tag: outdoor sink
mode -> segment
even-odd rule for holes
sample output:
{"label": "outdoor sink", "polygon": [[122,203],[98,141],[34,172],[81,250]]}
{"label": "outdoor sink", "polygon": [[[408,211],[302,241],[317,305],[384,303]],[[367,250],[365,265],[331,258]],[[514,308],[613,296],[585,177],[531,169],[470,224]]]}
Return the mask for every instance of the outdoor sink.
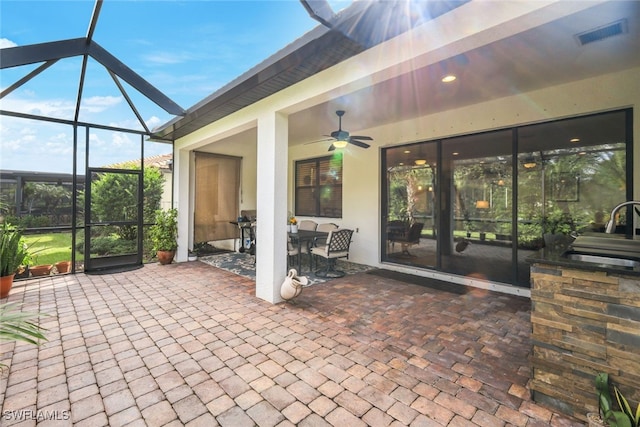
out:
{"label": "outdoor sink", "polygon": [[608,256],[593,255],[578,253],[566,253],[566,258],[571,260],[590,263],[598,264],[608,266],[612,266],[630,268],[640,268],[640,261],[631,259],[610,257]]}
{"label": "outdoor sink", "polygon": [[616,236],[609,234],[595,235],[582,235],[577,237],[569,247],[569,251],[590,255],[596,255],[614,258],[623,258],[640,259],[640,240],[627,239],[622,236]]}
{"label": "outdoor sink", "polygon": [[624,236],[605,234],[597,235],[592,234],[578,236],[563,255],[564,258],[574,261],[596,264],[603,266],[627,268],[635,269],[640,268],[640,240],[625,239]]}

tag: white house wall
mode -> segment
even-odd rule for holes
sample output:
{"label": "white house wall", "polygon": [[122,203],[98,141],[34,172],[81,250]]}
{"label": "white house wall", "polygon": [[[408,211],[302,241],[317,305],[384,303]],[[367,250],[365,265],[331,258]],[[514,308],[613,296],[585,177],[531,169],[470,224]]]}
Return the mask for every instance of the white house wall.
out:
{"label": "white house wall", "polygon": [[[560,14],[569,14],[577,8],[584,8],[589,2],[511,2],[510,8],[495,10],[471,2],[459,8],[464,25],[456,26],[468,29],[462,36],[444,31],[446,21],[457,17],[456,10],[429,25],[441,27],[438,39],[427,37],[435,31],[426,26],[411,34],[407,33],[365,52],[196,131],[175,142],[177,183],[174,194],[179,206],[193,206],[191,197],[190,154],[194,149],[243,157],[242,188],[242,208],[256,208],[258,178],[250,164],[257,165],[257,137],[237,139],[237,135],[256,134],[258,118],[278,114],[285,122],[288,115],[343,97],[368,86],[401,74],[411,68],[436,62],[448,55],[463,53],[468,49],[523,30],[523,26],[541,25]],[[375,140],[370,149],[349,148],[345,151],[343,169],[343,218],[328,220],[356,230],[350,258],[353,262],[379,266],[380,231],[380,147],[427,140],[621,108],[637,106],[640,95],[640,69],[636,68],[463,107],[375,128],[365,129],[348,127],[357,133],[373,136]],[[288,156],[287,195],[287,211],[293,211],[293,164],[297,160],[326,155],[327,145],[322,143],[306,145],[301,141],[290,141]],[[184,259],[190,242],[188,236],[192,234],[192,208],[179,214],[180,243],[178,260]],[[637,107],[634,111],[634,134],[640,135],[640,114]],[[640,147],[635,142],[634,164],[640,164]],[[640,183],[640,170],[634,169],[634,183]],[[395,102],[392,96],[380,101],[391,105]],[[635,184],[636,199],[640,197],[640,184]],[[479,19],[479,13],[492,15],[487,19]],[[478,13],[468,13],[473,8],[478,8]],[[411,36],[422,42],[416,44]]]}
{"label": "white house wall", "polygon": [[[350,258],[354,262],[380,267],[380,179],[379,175],[380,157],[380,147],[434,139],[512,126],[629,107],[636,107],[640,99],[639,68],[570,83],[435,114],[378,128],[359,130],[358,133],[375,134],[376,138],[370,149],[349,148],[344,152],[343,215],[342,219],[326,219],[356,230]],[[238,122],[230,119],[228,124],[218,122],[208,129],[183,139],[176,146],[180,151],[189,150],[191,146],[215,152],[243,157],[242,191],[243,199],[243,208],[252,209],[255,205],[257,175],[252,165],[257,161],[255,143],[249,140],[241,144],[226,141],[215,143],[215,127],[225,131],[219,134],[228,134],[228,128],[238,128]],[[327,154],[327,144],[318,143],[309,145],[297,145],[289,148],[288,201],[288,211],[293,211],[293,166],[295,161]],[[635,199],[640,198],[640,170],[634,167]],[[634,135],[640,135],[640,110],[634,108]],[[634,148],[634,165],[640,164],[640,145],[637,137]],[[186,141],[195,141],[190,146]],[[246,123],[246,116],[240,119]]]}
{"label": "white house wall", "polygon": [[[380,221],[380,147],[428,140],[501,128],[629,107],[634,107],[634,135],[640,135],[640,91],[639,68],[535,91],[406,121],[383,127],[361,130],[357,133],[377,135],[370,149],[350,148],[345,151],[343,165],[343,218],[335,222],[342,226],[359,230],[354,234],[350,261],[373,266],[381,266],[380,259],[381,240],[379,227]],[[290,164],[289,175],[289,204],[293,207],[293,167],[296,160],[326,155],[327,144],[319,144],[292,146],[289,151]],[[634,168],[635,199],[640,199],[640,168]],[[634,146],[634,165],[640,164],[640,142],[636,136]],[[451,279],[451,274],[430,274],[430,276]],[[503,287],[486,285],[487,288],[509,291]],[[526,290],[512,289],[513,292],[526,294]],[[425,274],[411,268],[412,273]],[[407,268],[393,267],[406,272]],[[476,282],[468,284],[483,286]]]}

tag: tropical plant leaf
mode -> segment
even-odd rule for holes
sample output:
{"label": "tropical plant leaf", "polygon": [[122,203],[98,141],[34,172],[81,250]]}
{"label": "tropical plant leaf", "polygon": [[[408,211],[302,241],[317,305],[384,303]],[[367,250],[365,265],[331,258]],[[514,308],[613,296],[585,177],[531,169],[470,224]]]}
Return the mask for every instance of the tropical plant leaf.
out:
{"label": "tropical plant leaf", "polygon": [[630,420],[630,426],[634,427],[638,427],[640,420],[640,402],[634,415],[630,405],[627,400],[624,396],[616,386],[614,386],[614,394],[619,407]]}
{"label": "tropical plant leaf", "polygon": [[45,314],[25,311],[19,311],[20,305],[13,303],[0,304],[0,341],[21,341],[36,345],[40,345],[42,341],[47,340],[44,334],[46,330],[35,322]]}

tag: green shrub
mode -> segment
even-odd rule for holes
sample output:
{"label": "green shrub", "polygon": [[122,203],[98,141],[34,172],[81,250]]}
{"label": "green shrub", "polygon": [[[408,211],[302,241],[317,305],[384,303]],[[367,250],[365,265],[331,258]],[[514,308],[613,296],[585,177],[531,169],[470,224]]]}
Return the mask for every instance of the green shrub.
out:
{"label": "green shrub", "polygon": [[[137,252],[136,243],[135,241],[125,240],[120,239],[118,236],[99,236],[91,239],[91,254],[99,256],[116,255],[129,254]],[[79,239],[76,243],[76,251],[80,252],[84,251],[84,239]]]}

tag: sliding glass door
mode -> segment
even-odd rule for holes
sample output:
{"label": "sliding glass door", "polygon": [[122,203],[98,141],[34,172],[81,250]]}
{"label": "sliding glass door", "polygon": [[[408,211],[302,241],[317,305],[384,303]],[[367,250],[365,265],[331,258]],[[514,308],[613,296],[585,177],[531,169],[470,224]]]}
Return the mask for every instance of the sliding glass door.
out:
{"label": "sliding glass door", "polygon": [[[619,111],[388,148],[382,151],[382,261],[445,272],[525,287],[529,287],[529,265],[525,258],[546,245],[567,245],[570,241],[569,232],[601,232],[612,207],[620,202],[631,198],[631,110]],[[631,224],[625,227],[625,219],[621,217],[622,232],[630,233]]]}
{"label": "sliding glass door", "polygon": [[385,201],[383,228],[383,259],[404,264],[426,267],[435,267],[437,262],[436,254],[437,230],[436,200],[437,194],[436,180],[437,172],[437,143],[424,143],[387,149],[383,159],[386,185],[383,189]]}
{"label": "sliding glass door", "polygon": [[465,276],[472,276],[499,282],[511,282],[513,276],[512,249],[513,222],[512,217],[512,185],[512,156],[513,134],[511,130],[500,131],[448,139],[442,145],[442,156],[443,170],[448,172],[442,174],[443,188],[451,202],[444,206],[443,215],[448,215],[450,220],[441,224],[446,230],[440,242],[441,270]]}

